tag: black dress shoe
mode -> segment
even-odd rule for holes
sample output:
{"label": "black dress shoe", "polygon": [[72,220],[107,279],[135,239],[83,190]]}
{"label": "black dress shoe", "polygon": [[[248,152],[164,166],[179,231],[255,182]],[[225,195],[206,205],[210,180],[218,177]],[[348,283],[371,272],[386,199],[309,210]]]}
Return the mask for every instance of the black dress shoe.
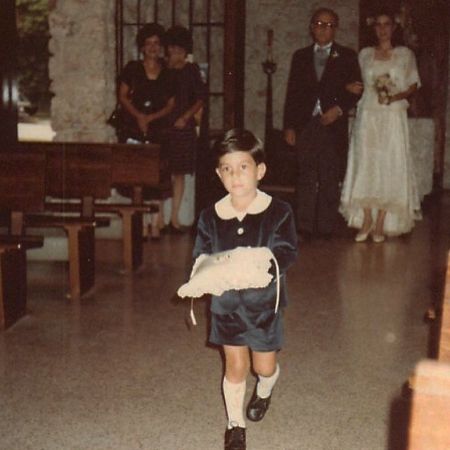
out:
{"label": "black dress shoe", "polygon": [[255,422],[259,421],[263,419],[268,409],[270,404],[271,396],[267,398],[261,398],[257,396],[256,389],[248,405],[247,410],[247,415],[248,419]]}
{"label": "black dress shoe", "polygon": [[175,227],[171,222],[168,226],[169,233],[173,235],[180,235],[185,234],[185,230],[181,228],[177,227]]}
{"label": "black dress shoe", "polygon": [[238,426],[226,430],[225,435],[225,450],[246,450],[246,429]]}
{"label": "black dress shoe", "polygon": [[170,226],[166,225],[161,228],[160,229],[160,234],[165,235],[163,234],[168,234],[170,231],[169,227]]}

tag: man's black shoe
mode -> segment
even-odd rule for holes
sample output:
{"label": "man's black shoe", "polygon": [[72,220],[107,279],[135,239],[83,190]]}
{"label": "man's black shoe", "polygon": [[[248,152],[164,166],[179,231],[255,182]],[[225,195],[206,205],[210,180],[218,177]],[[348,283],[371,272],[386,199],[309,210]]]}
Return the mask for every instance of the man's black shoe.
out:
{"label": "man's black shoe", "polygon": [[248,405],[247,410],[247,416],[249,420],[256,422],[262,420],[266,413],[268,409],[270,404],[271,396],[267,398],[262,398],[258,397],[255,391]]}
{"label": "man's black shoe", "polygon": [[226,430],[225,435],[225,450],[246,450],[246,429],[238,426]]}

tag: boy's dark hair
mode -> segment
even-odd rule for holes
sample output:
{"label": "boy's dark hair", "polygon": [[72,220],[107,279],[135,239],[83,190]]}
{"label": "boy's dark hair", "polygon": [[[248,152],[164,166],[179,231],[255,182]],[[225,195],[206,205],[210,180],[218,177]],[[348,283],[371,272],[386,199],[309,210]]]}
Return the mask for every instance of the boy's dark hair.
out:
{"label": "boy's dark hair", "polygon": [[157,23],[149,23],[140,28],[136,37],[136,42],[140,51],[145,44],[146,39],[153,36],[158,36],[161,41],[163,40],[165,32],[164,27]]}
{"label": "boy's dark hair", "polygon": [[193,41],[191,32],[187,28],[177,25],[176,25],[167,30],[164,39],[164,44],[167,48],[167,46],[172,45],[180,47],[184,49],[188,54],[192,53],[193,47]]}
{"label": "boy's dark hair", "polygon": [[339,17],[337,13],[333,10],[329,8],[323,7],[321,7],[314,11],[312,15],[310,23],[311,25],[315,23],[321,14],[326,13],[332,16],[337,27],[339,24]]}
{"label": "boy's dark hair", "polygon": [[235,128],[227,131],[216,141],[214,147],[216,158],[216,166],[218,166],[221,156],[238,151],[249,152],[257,165],[263,163],[265,158],[263,146],[262,142],[251,132],[245,129]]}

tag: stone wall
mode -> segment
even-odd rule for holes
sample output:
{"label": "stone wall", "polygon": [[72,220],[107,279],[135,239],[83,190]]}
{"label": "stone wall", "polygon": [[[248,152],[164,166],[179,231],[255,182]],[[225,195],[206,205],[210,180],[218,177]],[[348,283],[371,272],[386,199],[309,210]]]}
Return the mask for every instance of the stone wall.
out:
{"label": "stone wall", "polygon": [[51,108],[52,127],[56,133],[55,141],[81,141],[106,142],[114,139],[114,132],[105,122],[115,105],[114,68],[114,2],[109,0],[57,0],[52,3],[49,19],[51,38],[49,48],[52,55],[49,65],[49,70],[51,81],[51,90],[54,95]]}
{"label": "stone wall", "polygon": [[282,114],[289,68],[293,52],[297,49],[308,45],[312,42],[309,33],[309,22],[313,11],[322,6],[331,8],[337,12],[340,17],[340,27],[337,32],[336,39],[339,43],[358,50],[358,38],[359,16],[358,0],[332,0],[324,1],[306,0],[302,1],[294,0],[286,0],[281,2],[277,0],[247,0],[246,57],[245,126],[257,133],[259,137],[264,137],[265,110],[267,78],[260,65],[266,58],[267,29],[274,29],[273,58],[277,64],[277,70],[273,77],[273,115],[275,128],[282,128]]}

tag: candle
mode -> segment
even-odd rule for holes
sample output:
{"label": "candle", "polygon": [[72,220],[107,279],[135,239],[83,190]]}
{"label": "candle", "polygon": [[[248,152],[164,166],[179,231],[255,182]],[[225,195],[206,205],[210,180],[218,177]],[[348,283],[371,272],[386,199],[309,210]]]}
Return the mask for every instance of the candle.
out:
{"label": "candle", "polygon": [[267,61],[272,62],[273,59],[272,50],[273,37],[274,33],[272,29],[269,29],[267,32]]}

